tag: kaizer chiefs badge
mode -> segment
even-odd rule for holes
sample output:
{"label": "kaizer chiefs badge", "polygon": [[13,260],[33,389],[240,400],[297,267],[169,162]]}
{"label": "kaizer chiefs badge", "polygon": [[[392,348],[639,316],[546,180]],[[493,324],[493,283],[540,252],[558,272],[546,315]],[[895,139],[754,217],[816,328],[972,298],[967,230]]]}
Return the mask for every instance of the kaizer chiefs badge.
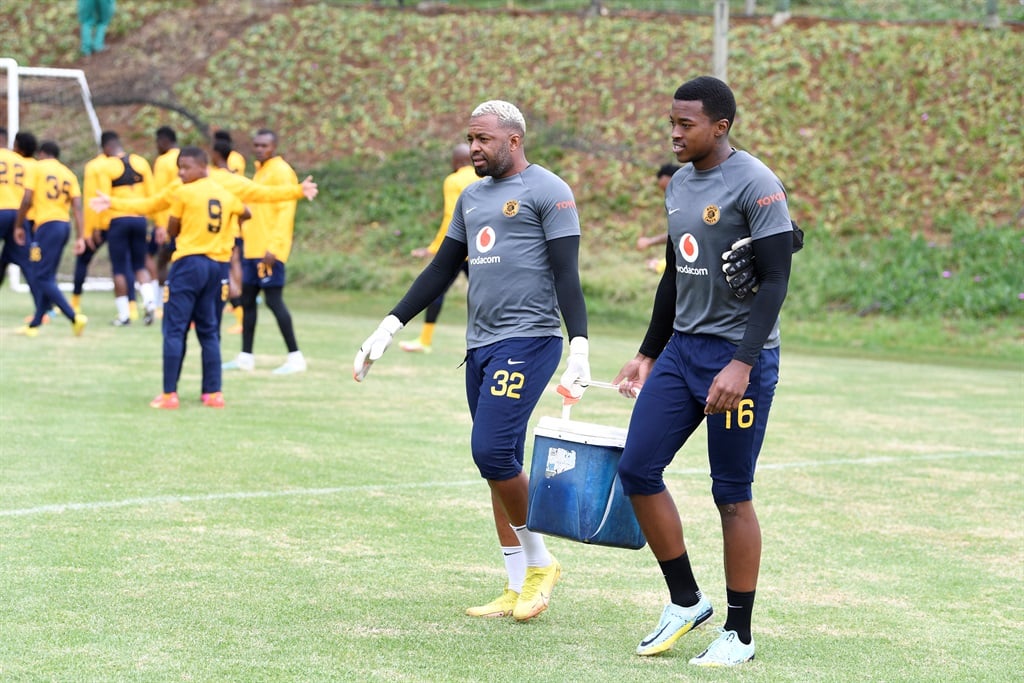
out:
{"label": "kaizer chiefs badge", "polygon": [[719,207],[712,205],[708,205],[703,211],[703,221],[708,225],[714,225],[720,220],[720,212]]}
{"label": "kaizer chiefs badge", "polygon": [[503,213],[505,216],[510,218],[516,216],[518,213],[520,204],[518,200],[508,200],[504,205],[503,209]]}

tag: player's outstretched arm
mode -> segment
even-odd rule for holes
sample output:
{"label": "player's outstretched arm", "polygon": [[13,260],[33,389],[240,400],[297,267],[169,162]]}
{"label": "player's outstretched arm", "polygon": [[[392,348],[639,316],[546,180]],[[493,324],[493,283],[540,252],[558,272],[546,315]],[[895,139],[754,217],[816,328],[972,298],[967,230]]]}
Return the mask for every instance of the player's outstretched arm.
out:
{"label": "player's outstretched arm", "polygon": [[356,355],[353,366],[353,377],[358,382],[365,378],[372,364],[381,357],[390,344],[395,334],[404,327],[404,322],[412,319],[442,293],[457,273],[467,254],[466,244],[447,237],[443,242],[440,251],[415,280],[405,295],[371,335],[364,341]]}
{"label": "player's outstretched arm", "polygon": [[313,200],[318,194],[318,184],[312,180],[312,175],[307,175],[300,184],[302,188],[303,196],[308,200]]}

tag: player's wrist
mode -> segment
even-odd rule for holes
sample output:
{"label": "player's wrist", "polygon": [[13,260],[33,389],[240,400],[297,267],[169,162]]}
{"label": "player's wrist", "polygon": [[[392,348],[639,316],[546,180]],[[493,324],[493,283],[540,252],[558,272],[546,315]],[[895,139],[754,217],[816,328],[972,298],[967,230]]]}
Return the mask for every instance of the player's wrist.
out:
{"label": "player's wrist", "polygon": [[578,336],[571,339],[569,345],[569,355],[576,355],[589,356],[589,342],[586,337]]}
{"label": "player's wrist", "polygon": [[393,336],[404,327],[404,323],[401,322],[398,317],[393,314],[390,314],[382,320],[379,326]]}

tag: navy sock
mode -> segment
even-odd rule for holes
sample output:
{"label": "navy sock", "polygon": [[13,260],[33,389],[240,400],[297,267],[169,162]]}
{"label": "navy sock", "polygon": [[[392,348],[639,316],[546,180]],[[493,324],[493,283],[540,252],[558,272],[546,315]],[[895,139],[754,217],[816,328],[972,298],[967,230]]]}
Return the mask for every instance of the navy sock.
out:
{"label": "navy sock", "polygon": [[670,602],[683,607],[690,607],[697,604],[700,599],[700,592],[689,562],[688,554],[684,552],[680,557],[667,561],[658,561],[670,593]]}

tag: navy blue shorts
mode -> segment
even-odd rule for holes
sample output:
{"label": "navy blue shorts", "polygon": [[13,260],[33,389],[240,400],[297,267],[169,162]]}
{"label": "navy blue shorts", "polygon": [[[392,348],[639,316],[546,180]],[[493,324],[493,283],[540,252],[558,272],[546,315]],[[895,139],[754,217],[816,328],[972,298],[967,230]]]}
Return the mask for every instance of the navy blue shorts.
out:
{"label": "navy blue shorts", "polygon": [[706,418],[708,451],[713,497],[718,505],[751,501],[755,466],[763,442],[770,409],[778,380],[779,348],[763,350],[750,374],[750,384],[737,409],[723,414],[704,416],[707,392],[714,378],[731,360],[737,348],[735,344],[714,336],[681,334],[676,332],[652,368],[633,409],[627,438],[619,465],[619,473],[626,495],[653,495],[665,490],[663,472],[689,437]]}
{"label": "navy blue shorts", "polygon": [[129,276],[145,268],[148,242],[146,218],[139,216],[127,216],[112,219],[107,232],[108,249],[113,273],[117,275]]}
{"label": "navy blue shorts", "polygon": [[482,477],[489,480],[502,481],[516,477],[522,471],[528,423],[533,411],[559,364],[562,352],[562,337],[514,338],[469,350],[466,359],[466,392],[473,423],[471,441],[472,455]]}
{"label": "navy blue shorts", "polygon": [[271,267],[267,267],[261,259],[242,259],[242,285],[254,285],[261,288],[283,288],[286,280],[286,268],[284,262],[278,261]]}

